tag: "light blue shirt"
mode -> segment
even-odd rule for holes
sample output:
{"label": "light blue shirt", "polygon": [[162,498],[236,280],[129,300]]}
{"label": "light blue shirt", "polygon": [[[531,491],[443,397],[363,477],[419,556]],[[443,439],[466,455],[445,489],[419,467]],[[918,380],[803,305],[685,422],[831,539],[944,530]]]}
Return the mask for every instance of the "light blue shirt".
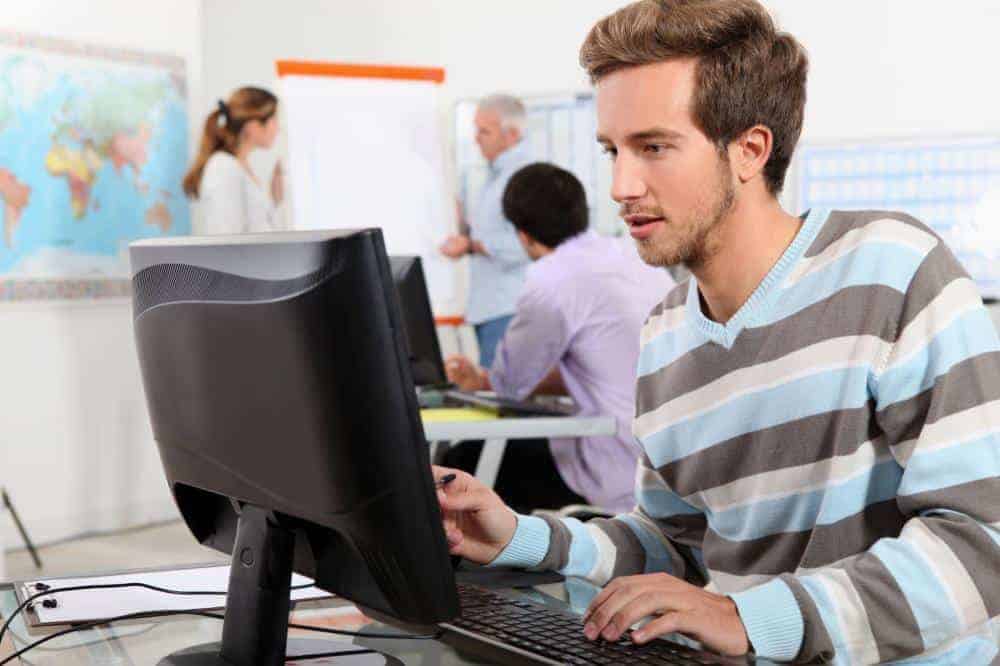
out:
{"label": "light blue shirt", "polygon": [[521,141],[498,156],[490,165],[490,173],[470,220],[470,236],[483,244],[489,256],[476,254],[470,256],[468,302],[465,319],[474,325],[514,313],[516,302],[525,278],[525,270],[530,260],[518,240],[514,226],[502,213],[502,198],[509,179],[518,170],[532,162],[526,141]]}

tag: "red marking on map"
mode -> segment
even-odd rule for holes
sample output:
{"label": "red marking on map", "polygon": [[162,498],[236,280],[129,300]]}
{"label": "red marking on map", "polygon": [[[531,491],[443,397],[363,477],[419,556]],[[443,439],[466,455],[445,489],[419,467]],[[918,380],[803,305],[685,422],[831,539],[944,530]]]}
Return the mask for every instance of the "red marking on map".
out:
{"label": "red marking on map", "polygon": [[0,198],[4,205],[3,227],[5,244],[8,248],[12,247],[14,230],[19,223],[24,209],[28,204],[31,192],[31,187],[18,181],[12,172],[0,167]]}

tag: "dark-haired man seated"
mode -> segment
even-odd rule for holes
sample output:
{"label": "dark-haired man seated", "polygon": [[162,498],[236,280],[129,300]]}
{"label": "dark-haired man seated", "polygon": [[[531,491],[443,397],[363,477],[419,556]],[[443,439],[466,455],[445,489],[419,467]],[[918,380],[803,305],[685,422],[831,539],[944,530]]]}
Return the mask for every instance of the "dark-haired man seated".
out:
{"label": "dark-haired man seated", "polygon": [[[503,213],[512,223],[532,262],[511,323],[498,346],[492,367],[482,370],[460,355],[447,360],[448,378],[465,390],[493,390],[504,397],[523,398],[534,393],[563,393],[571,396],[584,414],[614,415],[618,425],[616,435],[564,440],[519,441],[507,447],[495,489],[513,506],[523,509],[557,507],[584,502],[617,512],[634,506],[633,492],[638,450],[631,429],[640,330],[646,316],[672,282],[665,271],[646,266],[630,247],[588,231],[588,209],[585,191],[574,175],[551,164],[539,163],[526,166],[513,175],[503,195]],[[446,463],[468,470],[473,467],[481,445],[469,443],[452,450]]]}

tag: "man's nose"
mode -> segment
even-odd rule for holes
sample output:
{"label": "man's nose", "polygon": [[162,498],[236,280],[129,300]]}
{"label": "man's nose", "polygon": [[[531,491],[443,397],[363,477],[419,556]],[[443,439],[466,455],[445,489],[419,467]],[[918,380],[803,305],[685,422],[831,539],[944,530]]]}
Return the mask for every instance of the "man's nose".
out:
{"label": "man's nose", "polygon": [[637,164],[626,156],[619,155],[616,159],[613,166],[611,196],[618,204],[642,198],[646,193],[646,187]]}

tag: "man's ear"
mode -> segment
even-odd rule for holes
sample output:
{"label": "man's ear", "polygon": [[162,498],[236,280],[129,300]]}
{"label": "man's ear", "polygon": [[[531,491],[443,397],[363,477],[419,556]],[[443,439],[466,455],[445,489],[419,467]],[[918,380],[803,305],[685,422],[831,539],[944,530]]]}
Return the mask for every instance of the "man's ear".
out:
{"label": "man's ear", "polygon": [[746,183],[762,175],[765,167],[770,158],[773,148],[773,135],[770,129],[763,125],[756,125],[742,134],[730,144],[729,149],[730,162],[735,174],[739,179],[741,183]]}
{"label": "man's ear", "polygon": [[535,255],[533,253],[536,242],[530,235],[520,229],[516,229],[517,238],[526,252],[531,258]]}
{"label": "man's ear", "polygon": [[518,142],[523,136],[522,132],[519,128],[513,127],[508,127],[503,130],[507,139],[508,146],[512,146]]}

